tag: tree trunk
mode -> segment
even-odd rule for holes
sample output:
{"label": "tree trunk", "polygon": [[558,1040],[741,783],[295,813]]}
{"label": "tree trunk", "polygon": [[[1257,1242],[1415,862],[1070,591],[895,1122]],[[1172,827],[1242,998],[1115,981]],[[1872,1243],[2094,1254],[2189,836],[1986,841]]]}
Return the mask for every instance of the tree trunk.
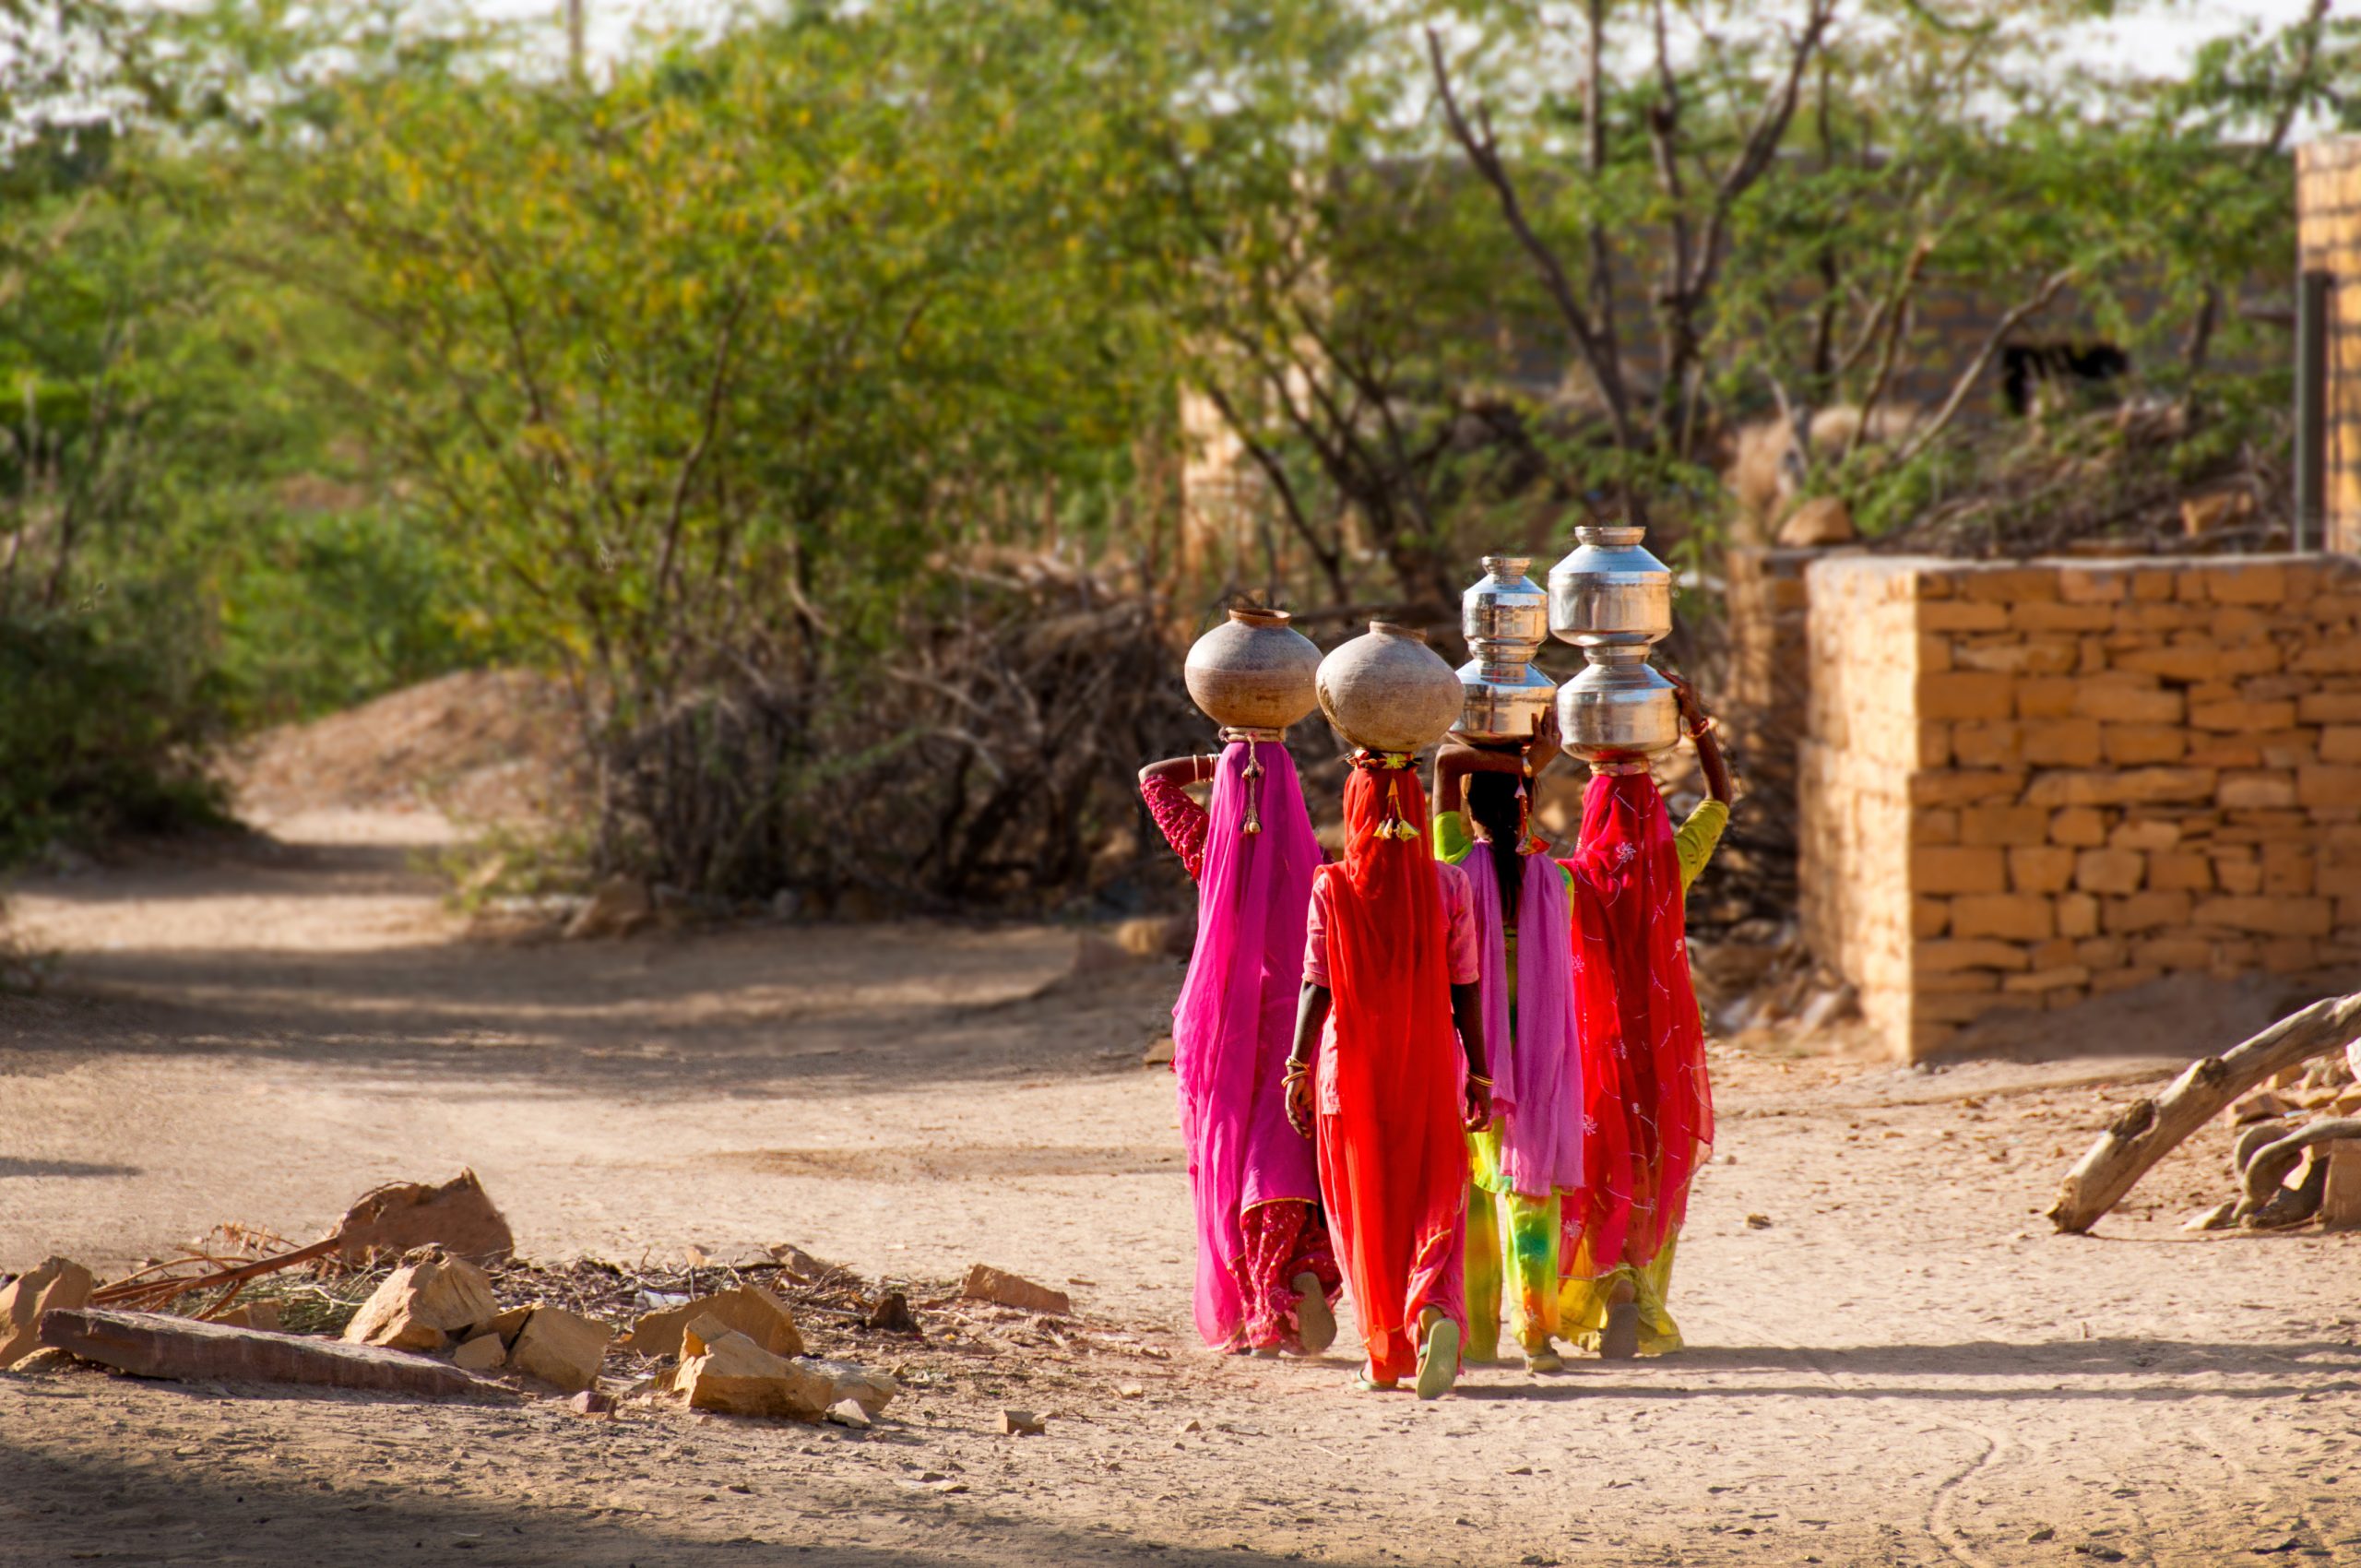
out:
{"label": "tree trunk", "polygon": [[2361,993],[2322,1000],[2284,1019],[2225,1054],[2197,1061],[2157,1097],[2141,1099],[2123,1111],[2065,1177],[2048,1217],[2059,1232],[2083,1234],[2119,1202],[2136,1182],[2169,1152],[2246,1090],[2272,1075],[2361,1039]]}

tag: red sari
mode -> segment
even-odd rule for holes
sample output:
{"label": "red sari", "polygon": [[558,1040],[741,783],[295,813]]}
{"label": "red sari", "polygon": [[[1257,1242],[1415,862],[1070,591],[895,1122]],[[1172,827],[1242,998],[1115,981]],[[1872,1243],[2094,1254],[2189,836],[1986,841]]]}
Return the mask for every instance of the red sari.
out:
{"label": "red sari", "polygon": [[1574,873],[1577,988],[1587,992],[1602,971],[1612,980],[1614,1028],[1596,1028],[1585,1008],[1583,1039],[1588,1142],[1585,1194],[1566,1216],[1570,1259],[1578,1229],[1587,1245],[1581,1250],[1596,1268],[1648,1267],[1683,1224],[1691,1178],[1714,1140],[1714,1117],[1702,1025],[1689,970],[1680,863],[1661,793],[1645,772],[1596,775],[1587,787],[1578,854],[1567,863]]}
{"label": "red sari", "polygon": [[[1465,1330],[1464,1290],[1465,1156],[1462,1120],[1465,1064],[1451,1011],[1447,927],[1437,863],[1422,837],[1427,804],[1415,770],[1357,764],[1344,795],[1347,840],[1343,861],[1321,869],[1314,892],[1322,909],[1333,1005],[1318,1066],[1318,1162],[1322,1191],[1374,1379],[1390,1382],[1417,1373],[1420,1313],[1433,1306]],[[1382,823],[1419,826],[1409,837],[1380,837]]]}

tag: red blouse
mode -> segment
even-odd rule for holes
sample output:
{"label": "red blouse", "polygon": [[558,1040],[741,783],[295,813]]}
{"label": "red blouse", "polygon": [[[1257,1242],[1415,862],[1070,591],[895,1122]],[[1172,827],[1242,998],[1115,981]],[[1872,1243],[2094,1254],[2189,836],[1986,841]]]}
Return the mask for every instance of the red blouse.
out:
{"label": "red blouse", "polygon": [[1201,879],[1209,828],[1209,814],[1180,788],[1160,778],[1150,778],[1142,784],[1142,795],[1154,819],[1193,882]]}

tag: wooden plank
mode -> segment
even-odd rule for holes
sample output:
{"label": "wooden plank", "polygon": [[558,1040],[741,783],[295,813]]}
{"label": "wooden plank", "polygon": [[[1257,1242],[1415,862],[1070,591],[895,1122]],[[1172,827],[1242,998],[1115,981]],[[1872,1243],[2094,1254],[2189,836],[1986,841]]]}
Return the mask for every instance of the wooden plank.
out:
{"label": "wooden plank", "polygon": [[409,1353],[322,1338],[238,1328],[163,1314],[89,1309],[56,1309],[42,1313],[39,1331],[41,1344],[136,1375],[162,1379],[301,1384],[440,1397],[506,1391],[445,1362]]}

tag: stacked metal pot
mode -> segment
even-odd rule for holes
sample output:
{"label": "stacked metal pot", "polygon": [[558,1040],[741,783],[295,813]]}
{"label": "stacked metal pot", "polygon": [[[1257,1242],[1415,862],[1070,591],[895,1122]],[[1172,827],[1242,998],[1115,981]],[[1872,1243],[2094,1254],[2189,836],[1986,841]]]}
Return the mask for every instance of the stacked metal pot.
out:
{"label": "stacked metal pot", "polygon": [[1461,714],[1452,730],[1477,745],[1520,743],[1530,737],[1557,694],[1556,683],[1531,665],[1549,634],[1549,596],[1525,576],[1529,558],[1489,555],[1482,560],[1486,576],[1464,593],[1462,632],[1473,658],[1456,672],[1465,695]]}
{"label": "stacked metal pot", "polygon": [[1671,631],[1671,571],[1643,547],[1641,527],[1578,528],[1577,545],[1548,575],[1548,624],[1553,635],[1582,648],[1587,666],[1559,690],[1558,707],[1566,750],[1592,763],[1653,754],[1674,747],[1681,733],[1675,689],[1649,665],[1650,649]]}

